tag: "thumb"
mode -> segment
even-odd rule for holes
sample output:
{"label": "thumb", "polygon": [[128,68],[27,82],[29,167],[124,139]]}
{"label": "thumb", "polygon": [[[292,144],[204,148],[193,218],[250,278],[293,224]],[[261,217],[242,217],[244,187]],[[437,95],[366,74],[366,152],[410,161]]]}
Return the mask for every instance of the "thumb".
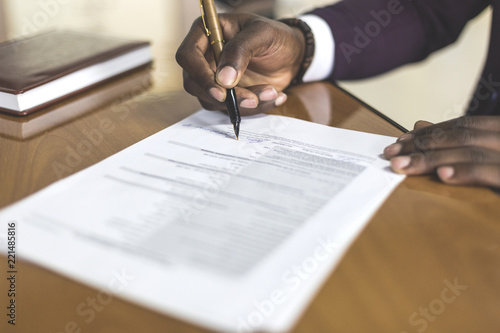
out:
{"label": "thumb", "polygon": [[260,21],[258,25],[253,22],[249,22],[244,26],[242,30],[226,43],[222,52],[216,75],[216,79],[219,84],[226,88],[232,88],[238,84],[247,68],[251,60],[254,56],[266,51],[272,44],[273,32],[264,26]]}

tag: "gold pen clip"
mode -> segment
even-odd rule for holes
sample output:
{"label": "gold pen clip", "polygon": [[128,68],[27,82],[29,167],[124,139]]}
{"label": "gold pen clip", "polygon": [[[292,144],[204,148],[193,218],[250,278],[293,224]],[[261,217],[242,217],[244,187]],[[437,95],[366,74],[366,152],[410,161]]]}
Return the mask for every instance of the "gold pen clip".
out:
{"label": "gold pen clip", "polygon": [[203,22],[204,28],[208,37],[210,37],[211,34],[209,30],[208,29],[205,18],[204,6],[203,5],[203,0],[200,0],[200,8],[202,20]]}

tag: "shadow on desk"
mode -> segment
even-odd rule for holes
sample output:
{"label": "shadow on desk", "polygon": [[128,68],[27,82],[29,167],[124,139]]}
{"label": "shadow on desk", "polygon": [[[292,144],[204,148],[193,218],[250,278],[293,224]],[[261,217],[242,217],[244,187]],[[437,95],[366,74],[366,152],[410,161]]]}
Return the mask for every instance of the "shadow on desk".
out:
{"label": "shadow on desk", "polygon": [[315,82],[293,87],[288,92],[288,102],[272,111],[271,113],[305,120],[329,126],[375,134],[398,137],[406,130],[393,121],[388,121],[386,117],[381,113],[364,104],[342,89],[329,83],[323,82]]}

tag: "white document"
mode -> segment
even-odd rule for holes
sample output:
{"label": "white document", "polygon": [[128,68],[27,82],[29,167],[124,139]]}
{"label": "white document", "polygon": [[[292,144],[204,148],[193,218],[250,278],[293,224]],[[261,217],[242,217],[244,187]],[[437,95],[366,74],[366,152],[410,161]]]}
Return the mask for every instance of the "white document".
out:
{"label": "white document", "polygon": [[[102,306],[109,299],[102,295],[112,294],[160,312],[182,318],[212,329],[230,332],[265,331],[285,331],[291,329],[328,275],[383,201],[404,177],[389,171],[389,163],[380,156],[384,147],[394,142],[394,138],[338,129],[280,116],[263,115],[244,118],[241,125],[240,141],[236,141],[226,114],[201,111],[180,122],[69,178],[62,180],[0,212],[1,232],[6,232],[8,222],[15,221],[18,228],[18,257],[41,265],[100,290]],[[92,319],[85,307],[75,306],[81,328]]]}

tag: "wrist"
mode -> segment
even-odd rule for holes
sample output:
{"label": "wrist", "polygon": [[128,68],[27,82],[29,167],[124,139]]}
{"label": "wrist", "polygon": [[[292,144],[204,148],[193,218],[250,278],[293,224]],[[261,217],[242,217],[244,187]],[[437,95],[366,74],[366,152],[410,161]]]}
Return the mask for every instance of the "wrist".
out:
{"label": "wrist", "polygon": [[295,54],[295,58],[293,62],[292,79],[291,83],[298,78],[300,70],[301,70],[305,55],[306,43],[306,39],[301,29],[297,27],[290,27],[294,33],[294,37],[296,41],[298,47],[294,50],[298,50],[298,52],[294,52]]}
{"label": "wrist", "polygon": [[300,19],[307,23],[311,29],[313,33],[315,41],[315,54],[312,63],[303,77],[303,81],[306,82],[321,81],[332,77],[335,61],[335,40],[331,28],[325,20],[318,16],[311,14],[300,16]]}
{"label": "wrist", "polygon": [[291,18],[293,19],[282,19],[281,22],[292,28],[295,37],[298,42],[300,51],[294,63],[293,70],[294,75],[291,81],[290,86],[296,85],[302,83],[304,75],[311,64],[314,57],[315,45],[314,36],[310,27],[303,21],[299,19]]}

